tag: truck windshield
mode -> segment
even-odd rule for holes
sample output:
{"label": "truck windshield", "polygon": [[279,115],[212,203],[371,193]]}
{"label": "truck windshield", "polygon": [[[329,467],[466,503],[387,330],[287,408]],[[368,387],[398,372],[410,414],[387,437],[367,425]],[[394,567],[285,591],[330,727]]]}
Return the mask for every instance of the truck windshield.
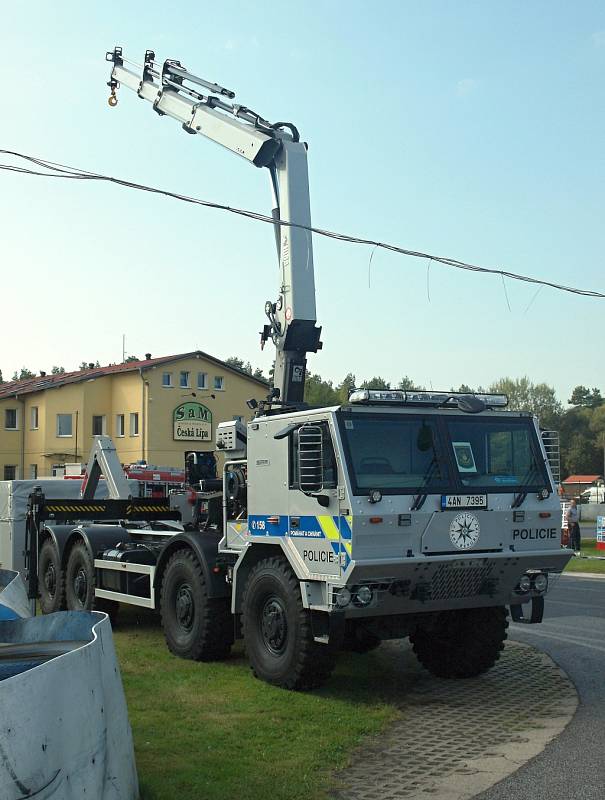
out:
{"label": "truck windshield", "polygon": [[360,493],[372,489],[378,489],[385,493],[414,493],[420,490],[440,490],[446,487],[447,473],[444,461],[443,450],[434,417],[423,417],[419,415],[351,414],[339,414],[341,432],[355,492]]}
{"label": "truck windshield", "polygon": [[521,418],[507,419],[482,418],[478,417],[466,418],[457,417],[446,421],[454,463],[462,486],[501,492],[512,492],[522,489],[538,491],[549,484],[544,462],[539,449],[534,427],[530,420]]}

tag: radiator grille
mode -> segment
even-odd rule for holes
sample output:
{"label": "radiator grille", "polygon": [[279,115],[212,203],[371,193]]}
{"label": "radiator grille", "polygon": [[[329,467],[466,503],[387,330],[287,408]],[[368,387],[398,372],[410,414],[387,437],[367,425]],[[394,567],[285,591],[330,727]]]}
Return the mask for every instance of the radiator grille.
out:
{"label": "radiator grille", "polygon": [[431,600],[438,600],[450,598],[461,598],[493,593],[496,584],[491,577],[494,568],[493,564],[478,566],[453,566],[444,564],[437,569],[429,585],[427,594]]}

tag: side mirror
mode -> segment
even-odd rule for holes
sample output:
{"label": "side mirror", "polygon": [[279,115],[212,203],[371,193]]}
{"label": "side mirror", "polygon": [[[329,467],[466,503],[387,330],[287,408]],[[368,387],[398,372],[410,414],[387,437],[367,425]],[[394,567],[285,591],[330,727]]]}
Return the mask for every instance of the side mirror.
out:
{"label": "side mirror", "polygon": [[330,496],[325,494],[317,494],[315,496],[319,505],[325,508],[329,507],[330,503]]}
{"label": "side mirror", "polygon": [[306,424],[299,427],[297,444],[299,471],[299,487],[302,492],[309,495],[318,494],[323,488],[323,473],[324,469],[323,458],[323,433],[320,425]]}

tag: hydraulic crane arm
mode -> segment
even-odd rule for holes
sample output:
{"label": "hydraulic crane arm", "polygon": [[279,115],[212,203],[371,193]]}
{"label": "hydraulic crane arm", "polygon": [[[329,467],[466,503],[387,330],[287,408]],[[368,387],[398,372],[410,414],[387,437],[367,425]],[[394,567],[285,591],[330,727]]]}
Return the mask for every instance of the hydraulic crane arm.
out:
{"label": "hydraulic crane arm", "polygon": [[84,475],[81,491],[81,497],[85,500],[90,500],[94,498],[101,474],[105,477],[108,489],[108,496],[112,499],[128,499],[131,495],[131,489],[123,469],[118,458],[116,450],[111,438],[107,436],[95,436],[88,463]]}
{"label": "hydraulic crane arm", "polygon": [[276,349],[274,384],[282,404],[303,402],[307,352],[319,351],[321,328],[316,326],[314,271],[311,233],[308,229],[311,224],[306,143],[300,142],[297,129],[289,123],[271,123],[246,107],[228,102],[235,97],[233,92],[190,73],[176,60],[166,60],[160,68],[153,51],[146,51],[141,77],[126,67],[121,47],[117,47],[105,56],[113,65],[109,85],[111,89],[110,105],[116,105],[115,91],[121,85],[132,89],[141,98],[151,102],[156,113],[177,119],[187,133],[205,136],[259,167],[267,167],[270,173],[274,201],[273,214],[279,263],[279,294],[276,302],[266,301],[265,312],[270,321],[261,332],[261,344],[271,337]]}

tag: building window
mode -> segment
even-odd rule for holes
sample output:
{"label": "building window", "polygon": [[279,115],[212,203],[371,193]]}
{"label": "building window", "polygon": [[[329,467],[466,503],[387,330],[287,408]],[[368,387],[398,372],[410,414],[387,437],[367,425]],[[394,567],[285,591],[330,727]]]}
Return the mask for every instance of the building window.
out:
{"label": "building window", "polygon": [[4,465],[4,480],[15,480],[16,478],[17,469],[16,465]]}
{"label": "building window", "polygon": [[207,387],[207,373],[203,372],[198,372],[197,379],[197,388],[200,389],[206,389]]}
{"label": "building window", "polygon": [[5,411],[5,429],[10,430],[18,430],[18,424],[17,408],[6,408]]}
{"label": "building window", "polygon": [[29,470],[29,475],[30,479],[36,479],[38,476],[38,465],[36,464],[31,464]]}
{"label": "building window", "polygon": [[38,429],[39,425],[39,408],[36,406],[32,406],[30,409],[30,430],[34,430]]}
{"label": "building window", "polygon": [[103,415],[93,415],[92,420],[92,435],[97,436],[106,435],[106,417]]}
{"label": "building window", "polygon": [[130,413],[130,436],[139,436],[139,413]]}
{"label": "building window", "polygon": [[215,376],[214,379],[214,389],[217,390],[223,390],[224,388],[224,380],[223,376]]}
{"label": "building window", "polygon": [[189,388],[189,380],[190,372],[188,371],[181,371],[180,374],[180,387],[183,388]]}
{"label": "building window", "polygon": [[163,372],[162,377],[162,386],[165,387],[172,387],[172,373],[170,372]]}
{"label": "building window", "polygon": [[57,432],[57,437],[72,437],[72,414],[57,414],[57,424],[56,428]]}
{"label": "building window", "polygon": [[116,420],[115,433],[117,437],[123,437],[125,434],[125,421],[124,414],[116,414]]}

